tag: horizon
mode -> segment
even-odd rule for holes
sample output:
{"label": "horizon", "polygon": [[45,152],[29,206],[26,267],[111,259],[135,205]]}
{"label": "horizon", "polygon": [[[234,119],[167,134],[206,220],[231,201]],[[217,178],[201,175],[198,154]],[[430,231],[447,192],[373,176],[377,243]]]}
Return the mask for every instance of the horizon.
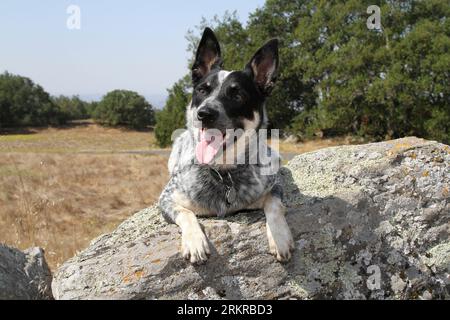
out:
{"label": "horizon", "polygon": [[[98,100],[109,91],[116,89],[122,89],[135,91],[142,95],[156,108],[162,108],[167,97],[167,89],[188,72],[187,60],[191,57],[187,50],[188,43],[185,37],[189,29],[197,32],[195,27],[200,24],[202,18],[211,19],[216,15],[222,17],[226,11],[231,12],[236,11],[241,22],[245,25],[250,13],[264,4],[263,0],[248,2],[233,0],[226,3],[212,3],[202,0],[194,4],[174,0],[150,3],[136,0],[130,2],[73,0],[55,3],[48,0],[39,2],[3,0],[0,4],[0,29],[9,31],[2,34],[4,48],[0,54],[0,73],[7,72],[29,78],[41,86],[52,96],[71,96],[78,95],[82,100],[91,101]],[[80,9],[80,29],[69,29],[66,24],[71,15],[67,10],[70,5],[77,5]]]}

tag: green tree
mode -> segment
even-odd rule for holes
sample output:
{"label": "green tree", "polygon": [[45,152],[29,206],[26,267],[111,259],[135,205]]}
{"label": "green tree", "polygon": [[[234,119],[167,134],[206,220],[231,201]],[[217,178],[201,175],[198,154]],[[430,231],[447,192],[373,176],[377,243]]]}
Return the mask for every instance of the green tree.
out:
{"label": "green tree", "polygon": [[89,117],[93,118],[94,113],[99,103],[100,102],[94,101],[87,103],[86,107],[86,111]]}
{"label": "green tree", "polygon": [[67,97],[61,95],[57,97],[53,97],[52,100],[66,116],[70,120],[88,119],[90,116],[88,109],[90,104],[82,100],[77,96]]}
{"label": "green tree", "polygon": [[[226,69],[236,70],[242,68],[257,48],[268,39],[276,37],[280,40],[280,74],[277,85],[267,103],[267,108],[272,126],[305,136],[311,136],[319,131],[326,135],[354,134],[375,140],[413,135],[450,142],[449,121],[450,115],[450,7],[447,0],[415,0],[393,1],[349,0],[324,1],[320,0],[267,0],[265,4],[250,15],[247,26],[243,26],[235,14],[228,13],[222,18],[215,17],[210,21],[203,19],[195,31],[188,32],[189,50],[193,57],[201,33],[206,25],[214,29],[221,43]],[[381,8],[381,30],[368,30],[366,23],[369,16],[366,11],[369,6],[375,4]]]}
{"label": "green tree", "polygon": [[300,43],[293,64],[294,74],[301,75],[304,81],[313,85],[311,93],[315,96],[314,103],[305,104],[303,110],[293,121],[291,130],[309,135],[319,130],[326,133],[335,134],[351,133],[374,139],[396,138],[407,135],[416,135],[428,138],[438,138],[442,141],[449,141],[449,131],[442,121],[450,111],[449,93],[450,47],[450,22],[447,18],[450,12],[450,7],[444,0],[416,1],[380,1],[382,24],[381,30],[368,30],[366,26],[367,15],[364,10],[374,1],[360,1],[353,0],[328,2],[320,1],[303,1],[302,16],[295,30],[295,37]]}
{"label": "green tree", "polygon": [[57,125],[66,121],[65,115],[52,101],[49,94],[41,87],[28,78],[11,74],[6,72],[0,75],[0,127],[25,126],[30,126]]}
{"label": "green tree", "polygon": [[137,129],[142,129],[154,123],[154,114],[152,106],[146,101],[144,97],[135,92],[126,90],[115,90],[106,94],[97,106],[93,112],[93,118],[98,122],[104,125],[113,126],[125,126]]}
{"label": "green tree", "polygon": [[164,108],[156,113],[156,119],[155,136],[160,147],[167,147],[172,143],[171,138],[174,131],[185,127],[185,114],[186,108],[191,98],[190,85],[190,76],[185,76],[173,85],[172,88],[168,89],[168,96]]}

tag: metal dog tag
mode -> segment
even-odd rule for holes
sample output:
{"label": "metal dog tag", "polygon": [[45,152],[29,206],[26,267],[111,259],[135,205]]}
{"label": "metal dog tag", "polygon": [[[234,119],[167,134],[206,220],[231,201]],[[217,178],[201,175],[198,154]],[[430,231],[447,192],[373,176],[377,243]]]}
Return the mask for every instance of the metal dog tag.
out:
{"label": "metal dog tag", "polygon": [[236,200],[237,196],[235,189],[232,186],[230,189],[229,187],[226,193],[226,200],[228,205],[229,205],[233,204]]}

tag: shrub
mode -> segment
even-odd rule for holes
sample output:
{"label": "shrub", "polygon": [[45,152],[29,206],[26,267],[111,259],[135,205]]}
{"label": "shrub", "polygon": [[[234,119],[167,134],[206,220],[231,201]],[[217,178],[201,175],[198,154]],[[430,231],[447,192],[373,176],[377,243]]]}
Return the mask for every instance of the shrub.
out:
{"label": "shrub", "polygon": [[185,128],[185,111],[191,97],[191,93],[189,92],[190,78],[187,76],[174,84],[172,88],[168,90],[169,95],[164,108],[160,111],[156,113],[156,119],[155,136],[160,147],[168,147],[173,142],[171,141],[172,133],[177,129]]}
{"label": "shrub", "polygon": [[146,101],[144,97],[135,92],[126,90],[114,90],[105,95],[93,112],[93,119],[104,125],[113,126],[124,126],[136,129],[142,129],[154,123],[154,114],[152,106]]}
{"label": "shrub", "polygon": [[63,112],[59,108],[51,99],[49,94],[41,87],[28,78],[11,74],[6,72],[0,75],[0,127],[29,126],[58,125],[64,123],[67,119]]}
{"label": "shrub", "polygon": [[90,117],[89,108],[89,103],[82,100],[77,96],[68,97],[62,95],[57,97],[53,97],[52,100],[59,108],[65,115],[68,120],[72,120],[87,119]]}

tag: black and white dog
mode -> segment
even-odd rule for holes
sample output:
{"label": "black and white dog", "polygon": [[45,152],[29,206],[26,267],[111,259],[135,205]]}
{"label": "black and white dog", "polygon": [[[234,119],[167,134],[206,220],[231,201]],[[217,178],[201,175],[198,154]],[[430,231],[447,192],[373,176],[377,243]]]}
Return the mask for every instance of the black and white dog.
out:
{"label": "black and white dog", "polygon": [[[193,263],[205,262],[210,252],[210,245],[198,221],[196,216],[223,216],[245,210],[263,209],[265,213],[268,240],[270,252],[275,255],[278,261],[289,261],[294,244],[292,235],[285,219],[285,210],[282,203],[282,189],[277,180],[277,171],[269,168],[279,168],[280,158],[276,152],[268,147],[258,134],[265,127],[267,120],[265,108],[265,100],[274,85],[278,69],[278,41],[274,38],[260,48],[242,71],[223,71],[220,46],[212,30],[206,27],[198,47],[192,70],[192,77],[194,89],[191,103],[187,108],[187,130],[176,139],[168,164],[171,177],[159,200],[159,206],[165,219],[171,223],[176,223],[182,230],[182,255]],[[251,148],[254,141],[258,142],[258,148]],[[261,161],[265,158],[271,161]]]}

